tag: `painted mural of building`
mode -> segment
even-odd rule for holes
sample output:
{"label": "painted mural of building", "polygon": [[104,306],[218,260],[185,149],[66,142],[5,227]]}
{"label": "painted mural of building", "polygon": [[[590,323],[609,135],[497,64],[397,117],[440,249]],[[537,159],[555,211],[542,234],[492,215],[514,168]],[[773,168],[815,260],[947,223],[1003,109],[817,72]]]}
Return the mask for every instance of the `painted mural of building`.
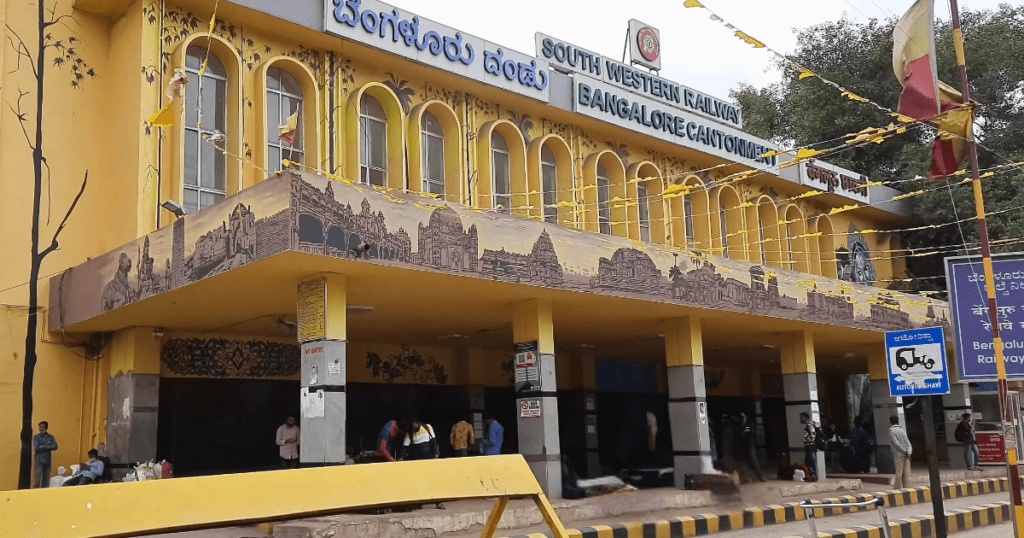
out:
{"label": "painted mural of building", "polygon": [[[889,232],[909,216],[900,202],[832,213],[835,208],[895,197],[887,186],[827,191],[808,180],[806,166],[780,169],[773,144],[744,132],[738,106],[607,57],[593,58],[620,75],[619,81],[559,60],[569,43],[540,34],[536,51],[518,52],[435,22],[419,41],[364,27],[384,13],[411,32],[415,13],[374,0],[344,3],[294,0],[285,9],[250,0],[234,0],[215,15],[214,3],[189,0],[44,2],[74,24],[54,26],[54,39],[75,39],[77,59],[47,68],[44,105],[46,163],[52,173],[52,216],[70,206],[87,169],[89,184],[42,269],[33,423],[46,419],[62,444],[53,467],[80,462],[89,449],[104,442],[118,466],[166,456],[183,476],[265,468],[258,431],[275,428],[286,412],[323,426],[338,442],[303,447],[304,462],[336,464],[377,433],[388,414],[417,413],[443,431],[467,412],[492,412],[506,427],[509,451],[522,450],[552,496],[558,496],[557,460],[550,432],[565,431],[564,451],[582,476],[601,472],[599,429],[620,430],[628,418],[601,410],[615,395],[647,390],[649,401],[674,401],[657,409],[659,462],[682,473],[703,471],[710,446],[695,401],[718,413],[726,398],[766,406],[773,451],[799,445],[785,411],[813,409],[806,398],[786,403],[778,379],[797,380],[836,410],[847,404],[827,377],[839,356],[849,373],[877,372],[885,330],[949,325],[948,305],[887,289],[906,275]],[[0,373],[0,420],[20,425],[28,306],[30,182],[6,182],[0,202],[1,243],[0,356],[18,358]],[[521,423],[510,402],[531,395],[515,389],[517,345],[534,350],[542,367],[542,416]],[[0,124],[3,154],[0,178],[33,177],[33,152],[19,144],[22,125],[9,113]],[[317,382],[299,367],[299,347],[314,341],[334,348],[345,363],[319,364]],[[36,88],[31,70],[7,61],[0,98],[17,103],[19,88]],[[323,384],[346,416],[314,417],[299,396]],[[36,35],[28,4],[6,3],[7,19],[19,35]],[[20,451],[19,431],[0,431],[0,460],[16,462]],[[714,374],[680,401],[680,383],[701,364]],[[661,95],[621,82],[626,72],[657,81]],[[652,121],[619,121],[621,108],[662,112]],[[0,464],[0,490],[18,487],[19,468]],[[201,457],[188,450],[213,434],[226,441]],[[60,221],[41,218],[44,249]],[[673,447],[675,427],[696,433]],[[749,179],[731,176],[726,170],[763,170]],[[689,188],[686,198],[666,192],[679,184]],[[110,95],[118,95],[118,114],[110,113]]]}

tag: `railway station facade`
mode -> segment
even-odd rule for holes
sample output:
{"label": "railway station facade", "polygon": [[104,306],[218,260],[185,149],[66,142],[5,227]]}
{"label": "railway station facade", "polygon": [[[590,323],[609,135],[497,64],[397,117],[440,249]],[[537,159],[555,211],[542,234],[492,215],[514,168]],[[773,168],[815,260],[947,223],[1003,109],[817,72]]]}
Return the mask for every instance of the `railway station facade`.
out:
{"label": "railway station facade", "polygon": [[[301,417],[301,460],[308,465],[337,464],[374,446],[382,424],[394,414],[417,415],[445,437],[451,424],[468,416],[480,437],[485,413],[506,426],[505,451],[522,453],[550,494],[559,496],[562,455],[581,476],[596,476],[631,464],[672,467],[676,478],[711,470],[713,429],[722,451],[724,417],[744,412],[756,420],[762,456],[803,461],[800,412],[847,426],[858,414],[881,426],[902,409],[883,382],[871,384],[871,407],[863,410],[851,379],[885,380],[884,331],[949,324],[948,304],[898,291],[906,270],[898,232],[909,216],[896,191],[826,162],[788,163],[775,145],[745,133],[736,105],[540,33],[535,54],[517,52],[375,0],[278,4],[257,0],[209,2],[77,0],[53,13],[69,16],[77,53],[95,72],[81,79],[55,65],[47,76],[46,127],[54,213],[71,203],[76,176],[89,169],[89,185],[43,270],[33,423],[45,419],[61,444],[53,466],[72,464],[101,442],[116,469],[153,458],[170,460],[182,476],[261,469],[277,462],[273,432],[290,414]],[[19,424],[28,258],[27,234],[0,238],[12,261],[0,270],[4,334],[0,409],[5,424]],[[4,177],[31,176],[32,162],[16,116],[0,120]],[[5,181],[0,220],[8,231],[27,228],[31,185]],[[9,103],[33,76],[7,61],[1,92]],[[2,2],[10,28],[34,32],[34,10]],[[0,457],[15,462],[19,448],[16,427],[0,437]],[[946,409],[965,409],[971,404],[965,386],[956,386]],[[0,488],[16,487],[16,465],[0,466]],[[885,471],[888,437],[878,428],[878,467]],[[181,217],[164,208],[169,200],[185,208]]]}

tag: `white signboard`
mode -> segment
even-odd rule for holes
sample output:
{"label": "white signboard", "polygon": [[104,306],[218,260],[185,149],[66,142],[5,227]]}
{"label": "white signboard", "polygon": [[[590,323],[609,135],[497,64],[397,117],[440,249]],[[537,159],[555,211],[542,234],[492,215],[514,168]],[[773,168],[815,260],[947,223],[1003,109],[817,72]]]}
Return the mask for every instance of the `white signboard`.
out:
{"label": "white signboard", "polygon": [[637,64],[656,70],[661,70],[661,55],[660,30],[635,19],[630,19],[629,26],[630,55],[632,63]]}
{"label": "white signboard", "polygon": [[776,156],[762,157],[766,152],[779,150],[776,145],[733,128],[679,111],[660,102],[639,95],[635,95],[592,78],[577,74],[574,78],[573,112],[607,122],[682,146],[761,169],[775,168],[778,162]]}
{"label": "white signboard", "polygon": [[811,188],[836,194],[851,200],[863,203],[870,203],[868,188],[864,186],[869,182],[867,177],[852,171],[821,161],[812,159],[799,164],[800,183]]}
{"label": "white signboard", "polygon": [[541,400],[537,399],[533,399],[529,400],[520,400],[520,418],[536,418],[541,416]]}
{"label": "white signboard", "polygon": [[335,0],[324,2],[326,32],[430,66],[545,102],[549,99],[548,63],[459,31],[376,0]]}
{"label": "white signboard", "polygon": [[598,79],[632,93],[653,99],[663,107],[669,107],[693,114],[737,128],[742,128],[742,112],[739,106],[705,94],[675,82],[664,79],[613,59],[541,33],[535,33],[536,55],[550,64],[551,69],[567,73],[577,73]]}

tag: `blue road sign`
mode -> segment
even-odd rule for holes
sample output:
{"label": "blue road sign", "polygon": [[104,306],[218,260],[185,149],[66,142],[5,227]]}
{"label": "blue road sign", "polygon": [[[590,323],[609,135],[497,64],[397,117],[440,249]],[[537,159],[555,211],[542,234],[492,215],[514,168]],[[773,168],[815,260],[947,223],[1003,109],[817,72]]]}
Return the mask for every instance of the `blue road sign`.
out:
{"label": "blue road sign", "polygon": [[[981,257],[953,257],[946,259],[949,301],[954,329],[959,379],[969,381],[996,381],[998,376],[983,264]],[[1004,360],[1008,380],[1024,379],[1024,253],[993,256],[993,277],[996,293],[998,321],[1004,345]]]}
{"label": "blue road sign", "polygon": [[948,370],[946,366],[946,357],[943,327],[930,328],[891,332],[886,333],[886,353],[888,365],[890,392],[892,397],[944,394],[950,393]]}

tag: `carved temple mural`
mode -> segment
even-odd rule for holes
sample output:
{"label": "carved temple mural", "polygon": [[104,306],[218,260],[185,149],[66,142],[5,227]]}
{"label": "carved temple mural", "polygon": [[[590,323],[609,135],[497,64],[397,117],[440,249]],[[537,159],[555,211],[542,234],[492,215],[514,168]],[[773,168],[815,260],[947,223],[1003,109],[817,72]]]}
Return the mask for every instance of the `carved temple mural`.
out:
{"label": "carved temple mural", "polygon": [[246,341],[231,340],[220,338],[172,338],[163,343],[160,356],[163,368],[172,374],[179,377],[252,378],[291,378],[298,375],[300,364],[300,354],[298,345],[254,340]]}
{"label": "carved temple mural", "polygon": [[881,330],[948,324],[948,304],[862,284],[876,278],[864,236],[851,227],[847,246],[836,251],[842,281],[770,267],[575,230],[496,212],[477,211],[413,194],[395,194],[314,175],[287,171],[206,209],[53,278],[50,305],[61,313],[50,317],[51,331],[83,320],[288,250],[364,261],[572,291],[616,295],[693,306]]}

